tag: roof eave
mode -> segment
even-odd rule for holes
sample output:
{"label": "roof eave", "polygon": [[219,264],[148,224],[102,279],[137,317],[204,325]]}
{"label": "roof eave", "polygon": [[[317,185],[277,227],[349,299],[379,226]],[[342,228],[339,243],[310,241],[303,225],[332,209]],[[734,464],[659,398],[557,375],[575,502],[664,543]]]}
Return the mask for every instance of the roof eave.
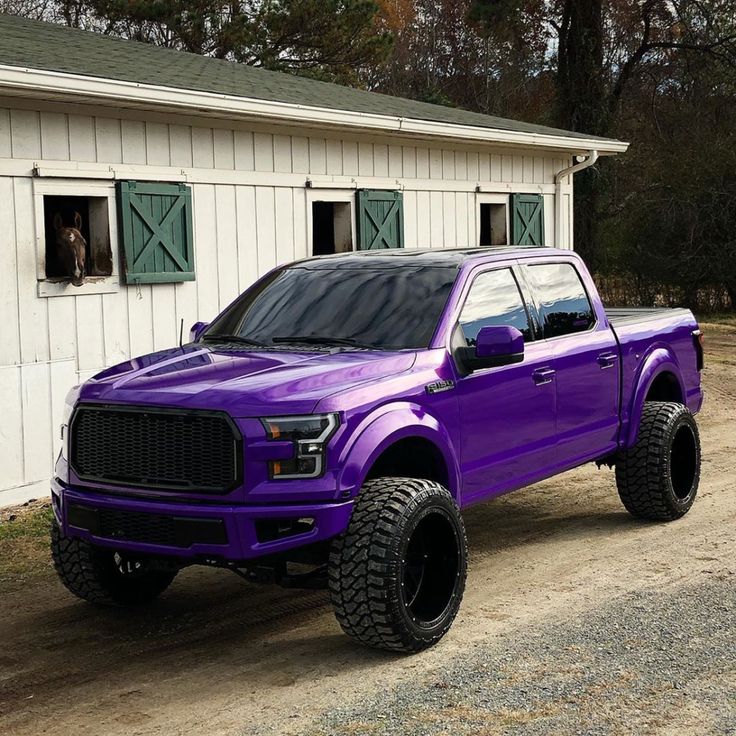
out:
{"label": "roof eave", "polygon": [[182,113],[216,115],[223,118],[275,122],[291,125],[372,131],[415,138],[440,139],[493,144],[516,147],[532,147],[577,153],[596,149],[600,155],[612,155],[625,152],[630,144],[618,140],[542,134],[446,123],[425,120],[326,108],[169,87],[152,85],[0,64],[0,91],[10,94],[78,102],[87,102],[151,110],[167,110]]}

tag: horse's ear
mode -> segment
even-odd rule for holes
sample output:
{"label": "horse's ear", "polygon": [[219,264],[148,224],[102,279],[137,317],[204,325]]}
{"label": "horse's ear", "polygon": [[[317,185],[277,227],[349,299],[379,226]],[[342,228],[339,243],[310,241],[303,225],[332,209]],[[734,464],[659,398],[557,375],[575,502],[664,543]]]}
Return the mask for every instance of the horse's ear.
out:
{"label": "horse's ear", "polygon": [[74,225],[77,230],[81,230],[82,224],[82,218],[80,214],[80,213],[75,211],[74,216]]}
{"label": "horse's ear", "polygon": [[53,219],[53,224],[55,229],[58,230],[62,228],[63,226],[63,220],[61,214],[58,212],[56,212]]}

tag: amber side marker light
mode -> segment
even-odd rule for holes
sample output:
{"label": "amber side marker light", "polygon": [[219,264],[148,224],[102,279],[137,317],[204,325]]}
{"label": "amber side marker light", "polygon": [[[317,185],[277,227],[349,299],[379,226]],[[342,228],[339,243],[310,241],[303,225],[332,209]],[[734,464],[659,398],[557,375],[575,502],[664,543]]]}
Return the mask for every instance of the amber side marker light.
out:
{"label": "amber side marker light", "polygon": [[290,441],[294,446],[292,459],[273,460],[269,462],[269,474],[272,479],[316,478],[320,476],[324,469],[327,444],[339,425],[339,418],[336,413],[305,415],[261,418],[261,422],[265,430],[269,441]]}

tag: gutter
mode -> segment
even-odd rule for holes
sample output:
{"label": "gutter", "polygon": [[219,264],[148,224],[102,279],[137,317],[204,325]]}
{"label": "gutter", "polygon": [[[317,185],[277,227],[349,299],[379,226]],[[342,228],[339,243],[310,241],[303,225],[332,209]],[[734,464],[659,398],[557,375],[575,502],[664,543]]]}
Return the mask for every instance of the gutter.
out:
{"label": "gutter", "polygon": [[377,113],[366,113],[191,90],[6,65],[0,65],[0,92],[50,101],[99,104],[117,107],[170,111],[228,119],[271,122],[276,121],[289,125],[377,131],[410,137],[463,140],[521,147],[536,147],[578,153],[595,149],[604,156],[626,152],[629,143],[611,139],[575,138],[559,134],[541,134],[407,118]]}
{"label": "gutter", "polygon": [[[582,161],[571,166],[562,169],[556,173],[554,178],[555,184],[555,247],[560,248],[566,247],[562,243],[562,190],[563,180],[567,179],[576,173],[594,165],[599,157],[599,149],[587,150],[587,157]],[[569,224],[572,226],[572,219]],[[567,247],[571,247],[568,243]]]}

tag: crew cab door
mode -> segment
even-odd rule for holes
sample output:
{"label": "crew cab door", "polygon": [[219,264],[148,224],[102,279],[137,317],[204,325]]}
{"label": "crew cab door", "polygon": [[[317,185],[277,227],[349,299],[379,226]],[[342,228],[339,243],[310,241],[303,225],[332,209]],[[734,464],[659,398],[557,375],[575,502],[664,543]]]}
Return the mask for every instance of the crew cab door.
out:
{"label": "crew cab door", "polygon": [[524,302],[512,267],[484,269],[473,276],[466,294],[452,338],[453,346],[474,346],[476,337],[481,328],[490,325],[509,325],[521,331],[525,339],[524,359],[520,363],[481,369],[465,375],[461,372],[456,384],[461,426],[460,459],[462,467],[462,500],[465,504],[530,483],[542,476],[554,461],[555,423],[555,388],[550,347],[543,341],[535,341],[528,308]]}
{"label": "crew cab door", "polygon": [[529,285],[542,327],[544,339],[552,354],[556,388],[556,425],[557,439],[556,464],[560,470],[604,455],[616,449],[619,424],[619,349],[614,335],[602,310],[597,314],[575,264],[568,262],[533,263],[523,266],[522,271]]}

